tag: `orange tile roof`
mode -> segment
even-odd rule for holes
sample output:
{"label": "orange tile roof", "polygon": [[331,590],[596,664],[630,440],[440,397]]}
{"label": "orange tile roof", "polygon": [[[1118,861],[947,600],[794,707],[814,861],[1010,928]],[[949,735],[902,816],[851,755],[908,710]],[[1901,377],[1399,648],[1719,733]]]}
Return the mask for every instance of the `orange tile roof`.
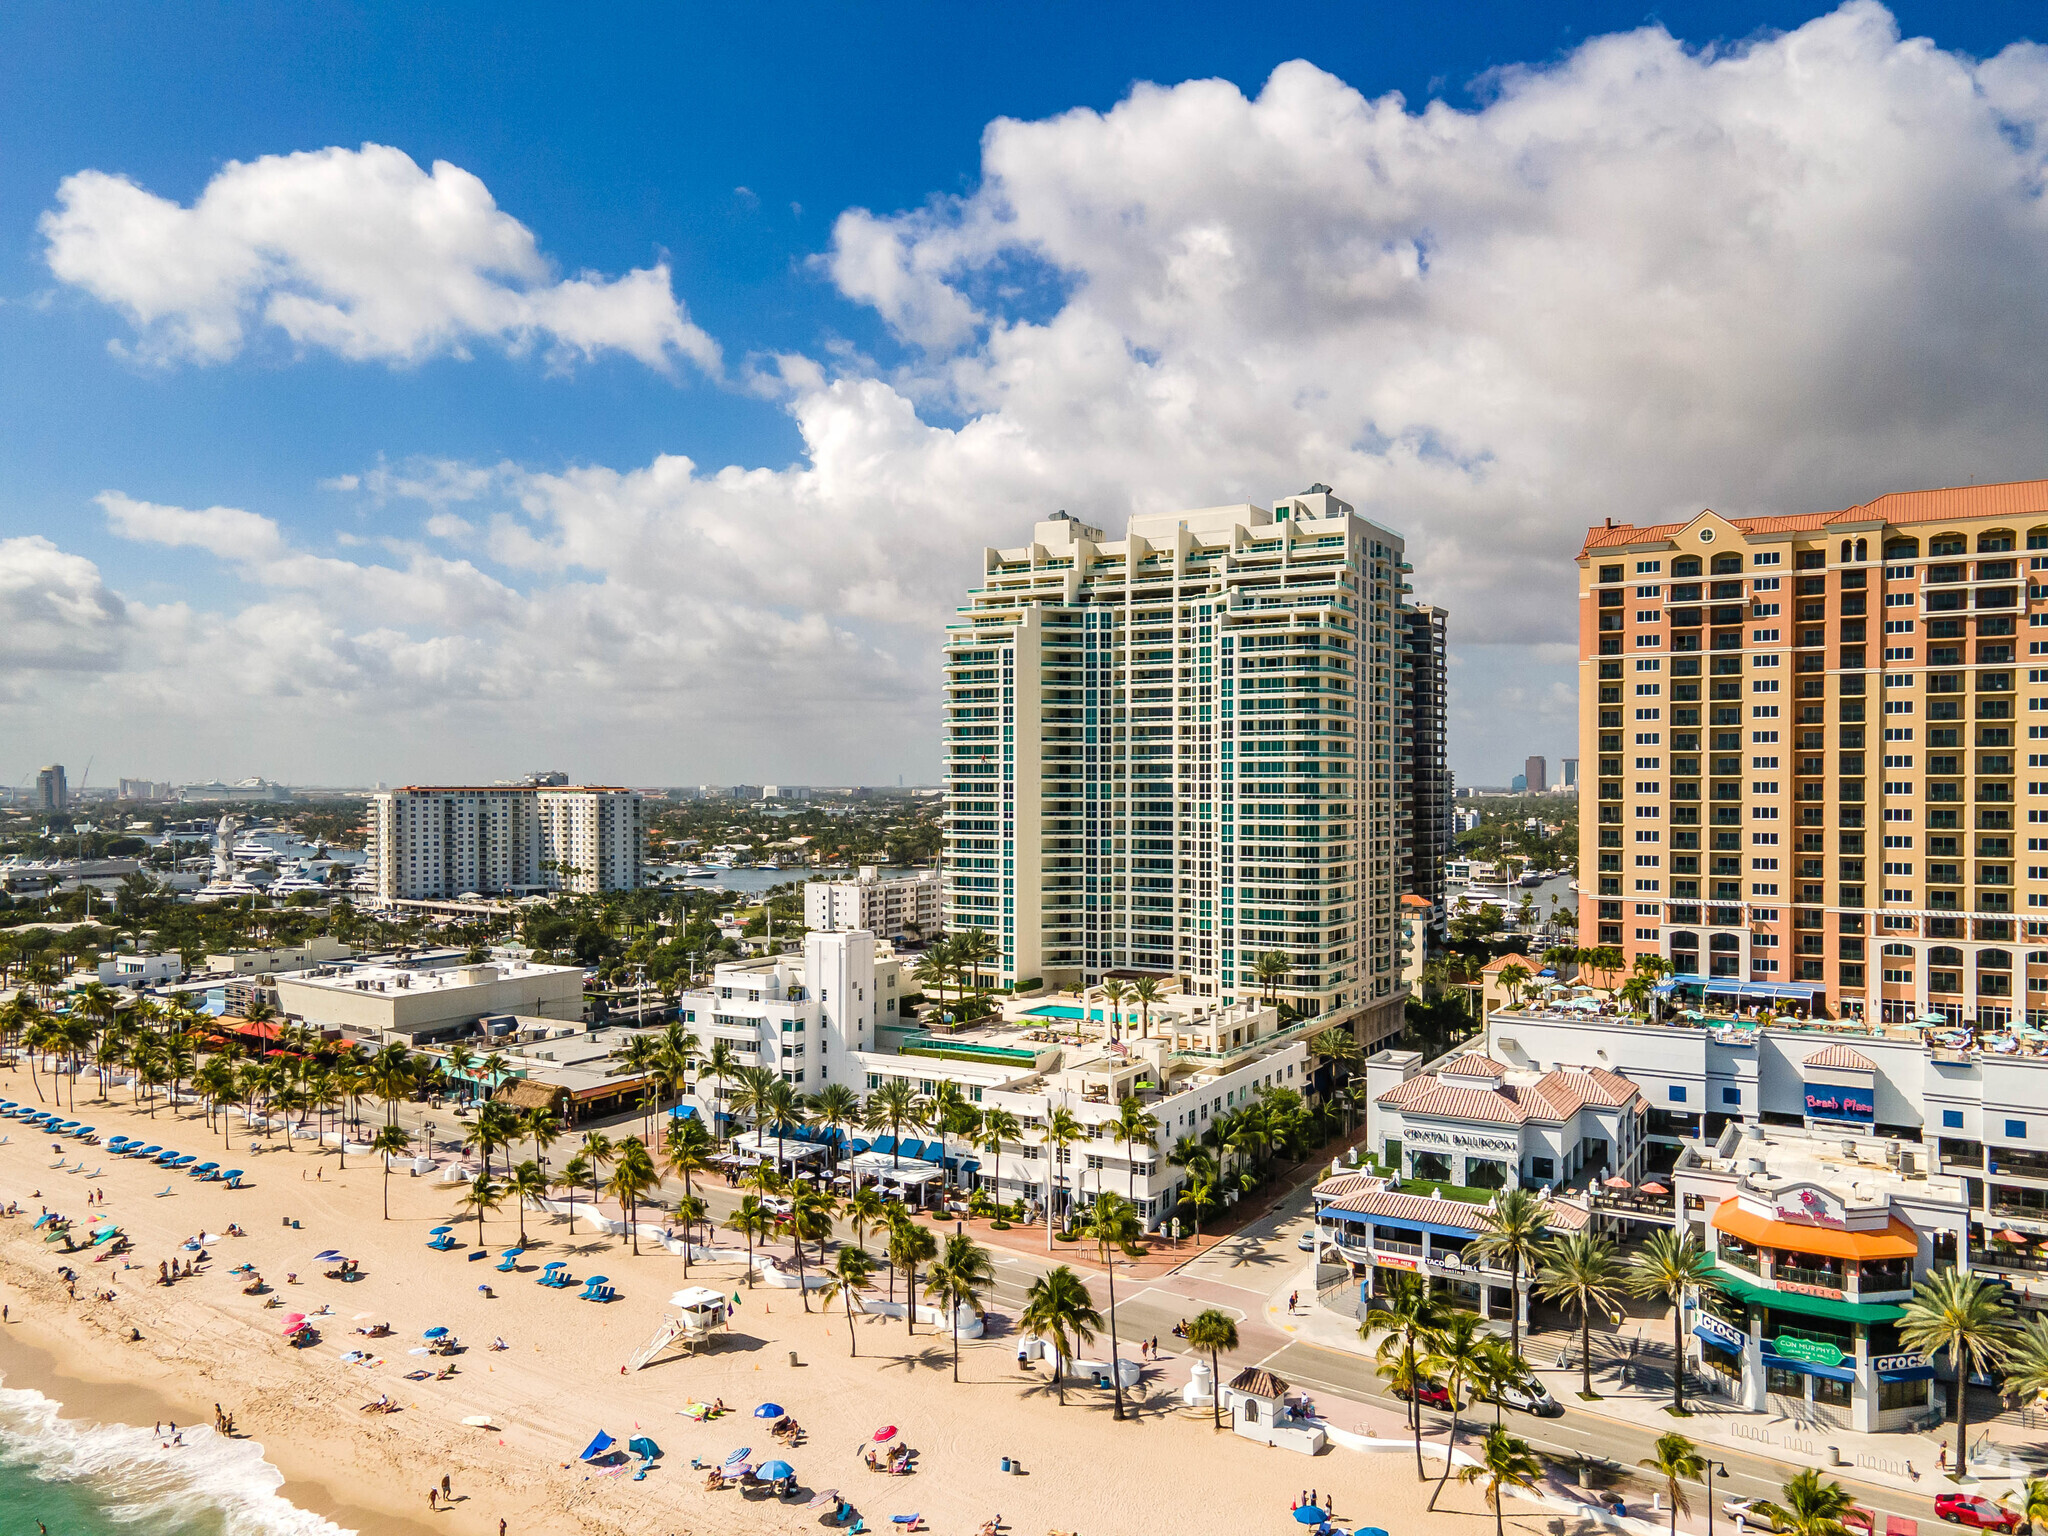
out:
{"label": "orange tile roof", "polygon": [[1810,1067],[1833,1068],[1875,1072],[1877,1066],[1871,1059],[1845,1045],[1837,1043],[1804,1058],[1803,1065]]}
{"label": "orange tile roof", "polygon": [[1518,1125],[1529,1120],[1562,1122],[1587,1105],[1611,1108],[1625,1106],[1640,1095],[1632,1081],[1603,1069],[1581,1070],[1556,1069],[1528,1086],[1467,1087],[1435,1074],[1414,1077],[1381,1095],[1378,1102],[1401,1109],[1404,1114]]}
{"label": "orange tile roof", "polygon": [[[1727,522],[1749,533],[1812,531],[1832,524],[1881,522],[1896,525],[1987,518],[2048,518],[2048,479],[1888,493],[1866,504],[1829,512],[1726,518]],[[1695,520],[1646,525],[1616,524],[1589,529],[1580,555],[1601,547],[1636,544],[1672,538]]]}

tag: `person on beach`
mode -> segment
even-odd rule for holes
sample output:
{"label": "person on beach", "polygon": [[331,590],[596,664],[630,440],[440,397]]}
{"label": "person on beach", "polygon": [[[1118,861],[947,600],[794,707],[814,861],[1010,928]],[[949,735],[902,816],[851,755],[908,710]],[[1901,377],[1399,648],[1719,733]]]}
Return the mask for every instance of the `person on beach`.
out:
{"label": "person on beach", "polygon": [[445,1472],[440,1481],[440,1492],[443,1503],[450,1502],[452,1498],[451,1479]]}
{"label": "person on beach", "polygon": [[437,1502],[438,1490],[430,1486],[427,1495],[430,1511],[437,1511]]}

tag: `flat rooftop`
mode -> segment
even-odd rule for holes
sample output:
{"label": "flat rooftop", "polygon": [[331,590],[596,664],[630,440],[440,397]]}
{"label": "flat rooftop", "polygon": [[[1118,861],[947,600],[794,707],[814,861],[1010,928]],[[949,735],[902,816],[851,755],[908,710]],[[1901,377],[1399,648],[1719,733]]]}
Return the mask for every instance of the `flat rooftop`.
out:
{"label": "flat rooftop", "polygon": [[[1956,1176],[1904,1172],[1894,1161],[1890,1139],[1754,1124],[1744,1127],[1724,1156],[1716,1148],[1731,1144],[1726,1136],[1712,1148],[1690,1142],[1674,1173],[1705,1172],[1734,1175],[1740,1187],[1767,1194],[1790,1183],[1818,1184],[1840,1198],[1848,1211],[1883,1207],[1900,1198],[1965,1204],[1963,1181]],[[1919,1154],[1919,1167],[1925,1167],[1926,1149],[1909,1143],[1904,1150]],[[1750,1163],[1757,1158],[1765,1164],[1761,1175],[1750,1171]]]}
{"label": "flat rooftop", "polygon": [[492,985],[499,981],[562,975],[581,975],[581,967],[540,964],[517,960],[426,969],[384,964],[325,967],[289,975],[292,983],[338,992],[374,992],[383,994],[452,992]]}

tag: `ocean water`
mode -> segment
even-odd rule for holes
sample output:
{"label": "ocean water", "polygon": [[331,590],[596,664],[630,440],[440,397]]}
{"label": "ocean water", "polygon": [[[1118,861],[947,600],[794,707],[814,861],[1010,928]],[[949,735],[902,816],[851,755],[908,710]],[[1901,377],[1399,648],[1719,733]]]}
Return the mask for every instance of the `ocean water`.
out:
{"label": "ocean water", "polygon": [[10,1536],[28,1536],[40,1521],[56,1536],[353,1536],[334,1522],[296,1507],[278,1495],[284,1478],[254,1441],[219,1437],[206,1424],[183,1428],[183,1444],[166,1448],[150,1426],[88,1424],[60,1417],[60,1404],[36,1391],[0,1387],[0,1527]]}

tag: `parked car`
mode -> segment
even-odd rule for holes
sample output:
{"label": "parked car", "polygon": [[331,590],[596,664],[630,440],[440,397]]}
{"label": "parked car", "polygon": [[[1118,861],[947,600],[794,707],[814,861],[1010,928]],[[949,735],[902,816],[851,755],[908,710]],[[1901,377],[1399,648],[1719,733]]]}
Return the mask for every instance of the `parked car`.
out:
{"label": "parked car", "polygon": [[[1448,1390],[1440,1384],[1432,1382],[1426,1382],[1413,1392],[1413,1396],[1425,1405],[1449,1411],[1452,1405]],[[1405,1400],[1412,1396],[1409,1391],[1398,1387],[1393,1390],[1396,1397]]]}
{"label": "parked car", "polygon": [[1297,1247],[1300,1252],[1311,1253],[1317,1251],[1319,1234],[1317,1228],[1312,1225],[1303,1231],[1298,1240]]}
{"label": "parked car", "polygon": [[[1731,1518],[1741,1515],[1747,1528],[1766,1531],[1776,1531],[1782,1529],[1766,1511],[1759,1510],[1757,1506],[1767,1501],[1763,1499],[1737,1496],[1724,1500],[1723,1512]],[[1859,1506],[1852,1506],[1842,1514],[1842,1523],[1851,1530],[1874,1534],[1876,1526],[1875,1517],[1871,1511]]]}
{"label": "parked car", "polygon": [[1506,1406],[1542,1417],[1562,1416],[1564,1410],[1562,1406],[1547,1390],[1541,1382],[1530,1379],[1521,1382],[1505,1384],[1498,1391],[1499,1400]]}
{"label": "parked car", "polygon": [[1970,1526],[1977,1529],[2010,1532],[2017,1530],[2023,1522],[2018,1514],[1981,1496],[1956,1493],[1937,1494],[1935,1504],[1937,1516],[1945,1522]]}

